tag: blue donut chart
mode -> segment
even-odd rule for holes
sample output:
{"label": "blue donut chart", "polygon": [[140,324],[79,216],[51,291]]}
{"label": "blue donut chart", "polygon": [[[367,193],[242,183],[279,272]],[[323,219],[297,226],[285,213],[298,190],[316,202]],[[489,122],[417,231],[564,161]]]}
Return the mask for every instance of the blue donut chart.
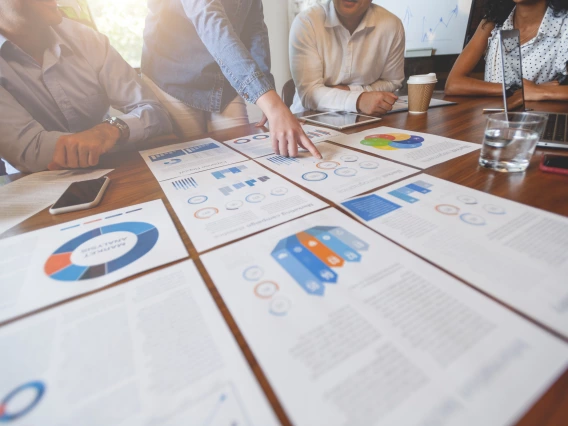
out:
{"label": "blue donut chart", "polygon": [[[104,226],[88,231],[64,244],[49,257],[46,262],[44,268],[44,272],[51,278],[60,281],[77,281],[90,279],[100,277],[118,270],[134,262],[149,252],[155,245],[158,240],[159,234],[158,229],[153,225],[143,222],[124,222]],[[137,236],[137,241],[130,251],[117,258],[102,264],[87,266],[77,265],[71,262],[71,254],[82,244],[96,237],[115,232],[128,232]]]}
{"label": "blue donut chart", "polygon": [[[26,415],[40,402],[45,392],[46,388],[43,382],[39,381],[33,381],[24,384],[11,391],[0,403],[0,422],[10,422]],[[34,400],[30,402],[28,406],[17,412],[11,413],[6,411],[6,407],[10,401],[21,392],[28,389],[32,389],[36,392]]]}
{"label": "blue donut chart", "polygon": [[260,134],[262,135],[256,135],[252,136],[252,139],[255,140],[264,140],[269,138],[271,136],[264,134]]}

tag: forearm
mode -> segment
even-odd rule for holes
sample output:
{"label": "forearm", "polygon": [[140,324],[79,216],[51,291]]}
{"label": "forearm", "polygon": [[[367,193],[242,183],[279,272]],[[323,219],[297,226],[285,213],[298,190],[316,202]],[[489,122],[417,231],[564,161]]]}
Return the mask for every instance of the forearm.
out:
{"label": "forearm", "polygon": [[322,84],[316,83],[307,88],[299,88],[298,91],[303,106],[307,109],[319,111],[342,111],[357,112],[356,103],[362,91],[356,91],[346,90],[341,88],[329,87]]}
{"label": "forearm", "polygon": [[540,88],[542,95],[540,100],[545,101],[568,101],[568,86],[564,86],[554,85],[549,86],[541,85]]}
{"label": "forearm", "polygon": [[499,83],[491,83],[469,77],[454,77],[450,76],[447,81],[445,88],[445,95],[480,96],[502,96],[502,85]]}
{"label": "forearm", "polygon": [[128,113],[118,117],[128,125],[130,131],[130,135],[127,143],[133,143],[163,135],[172,133],[172,125],[168,113],[161,104],[152,102],[141,106],[134,109]]}

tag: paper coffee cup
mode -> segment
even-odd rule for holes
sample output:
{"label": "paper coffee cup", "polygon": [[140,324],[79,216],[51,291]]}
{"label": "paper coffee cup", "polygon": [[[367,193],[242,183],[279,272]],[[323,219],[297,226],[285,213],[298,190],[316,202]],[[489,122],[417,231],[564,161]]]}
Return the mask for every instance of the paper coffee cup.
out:
{"label": "paper coffee cup", "polygon": [[408,80],[408,91],[409,113],[418,114],[427,112],[437,80],[435,72],[424,75],[419,75],[411,76]]}

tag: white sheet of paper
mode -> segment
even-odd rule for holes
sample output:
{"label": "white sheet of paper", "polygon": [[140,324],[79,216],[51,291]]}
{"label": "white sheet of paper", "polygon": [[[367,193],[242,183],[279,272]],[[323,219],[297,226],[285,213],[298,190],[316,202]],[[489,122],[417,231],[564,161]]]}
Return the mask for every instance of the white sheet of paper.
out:
{"label": "white sheet of paper", "polygon": [[188,178],[161,182],[162,188],[198,252],[204,251],[222,244],[254,233],[325,207],[327,204],[252,161],[244,162],[223,168],[219,168],[195,174]]}
{"label": "white sheet of paper", "polygon": [[[393,106],[393,108],[389,113],[393,113],[405,111],[408,111],[409,107],[408,106],[408,96],[400,96]],[[437,107],[452,105],[457,104],[454,102],[446,101],[434,98],[432,98],[429,105],[430,108]]]}
{"label": "white sheet of paper", "polygon": [[300,153],[297,158],[291,158],[275,155],[259,158],[256,161],[285,176],[300,185],[323,196],[332,201],[339,202],[351,197],[387,184],[418,172],[418,170],[325,142],[321,142],[316,146],[323,156],[323,160],[316,159],[309,153]]}
{"label": "white sheet of paper", "polygon": [[334,209],[327,209],[280,226],[229,246],[207,253],[201,259],[290,418],[297,426],[392,425],[497,425],[514,423],[568,366],[568,346],[560,340]]}
{"label": "white sheet of paper", "polygon": [[198,172],[247,160],[247,158],[218,142],[210,138],[181,143],[152,149],[139,152],[151,171],[158,181],[162,181],[192,174]]}
{"label": "white sheet of paper", "polygon": [[69,170],[41,172],[28,175],[9,184],[0,187],[0,234],[55,203],[71,183],[92,179],[96,179],[110,173],[112,169],[100,170]]}
{"label": "white sheet of paper", "polygon": [[115,425],[134,426],[154,424],[215,426],[242,425],[272,426],[278,423],[249,366],[192,261],[187,261],[4,327],[0,331],[0,344],[3,360],[0,364],[0,399],[15,392],[4,407],[6,416],[22,413],[17,424],[42,425],[79,425],[86,426]]}
{"label": "white sheet of paper", "polygon": [[417,168],[424,169],[480,149],[481,145],[429,134],[386,127],[380,127],[373,129],[353,134],[333,137],[330,140],[339,144],[360,149],[370,153],[400,162]]}
{"label": "white sheet of paper", "polygon": [[[267,132],[247,136],[225,141],[224,143],[233,148],[252,158],[256,158],[266,156],[274,153],[271,144],[270,134]],[[313,143],[318,143],[335,136],[344,134],[332,129],[305,124],[302,126],[306,135],[310,138]]]}
{"label": "white sheet of paper", "polygon": [[186,257],[188,253],[162,201],[157,200],[92,216],[9,238],[0,240],[0,322],[105,286],[130,276]]}
{"label": "white sheet of paper", "polygon": [[377,231],[486,292],[568,337],[568,218],[557,215],[423,174],[382,189],[370,195],[356,198],[343,203],[343,207],[358,219]]}

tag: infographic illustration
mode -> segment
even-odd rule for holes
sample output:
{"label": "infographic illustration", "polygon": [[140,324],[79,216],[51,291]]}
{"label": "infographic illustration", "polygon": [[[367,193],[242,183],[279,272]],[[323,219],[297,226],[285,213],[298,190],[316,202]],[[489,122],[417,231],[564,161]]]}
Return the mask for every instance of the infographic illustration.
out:
{"label": "infographic illustration", "polygon": [[368,251],[369,245],[341,227],[334,227],[316,226],[281,240],[272,252],[272,256],[280,265],[308,294],[322,296],[325,292],[325,284],[337,284],[338,274],[331,268],[340,268],[347,262],[358,262],[362,259],[359,251]]}
{"label": "infographic illustration", "polygon": [[377,149],[382,150],[412,149],[421,147],[425,139],[421,137],[404,133],[386,133],[384,134],[373,134],[365,137],[360,143],[366,146],[370,146]]}
{"label": "infographic illustration", "polygon": [[[11,422],[23,417],[35,408],[42,398],[46,390],[45,384],[41,381],[32,381],[21,385],[14,389],[4,397],[0,403],[0,423],[6,423]],[[33,395],[32,399],[27,401],[19,401],[18,407],[13,411],[10,403],[24,393],[28,393],[28,396]]]}

